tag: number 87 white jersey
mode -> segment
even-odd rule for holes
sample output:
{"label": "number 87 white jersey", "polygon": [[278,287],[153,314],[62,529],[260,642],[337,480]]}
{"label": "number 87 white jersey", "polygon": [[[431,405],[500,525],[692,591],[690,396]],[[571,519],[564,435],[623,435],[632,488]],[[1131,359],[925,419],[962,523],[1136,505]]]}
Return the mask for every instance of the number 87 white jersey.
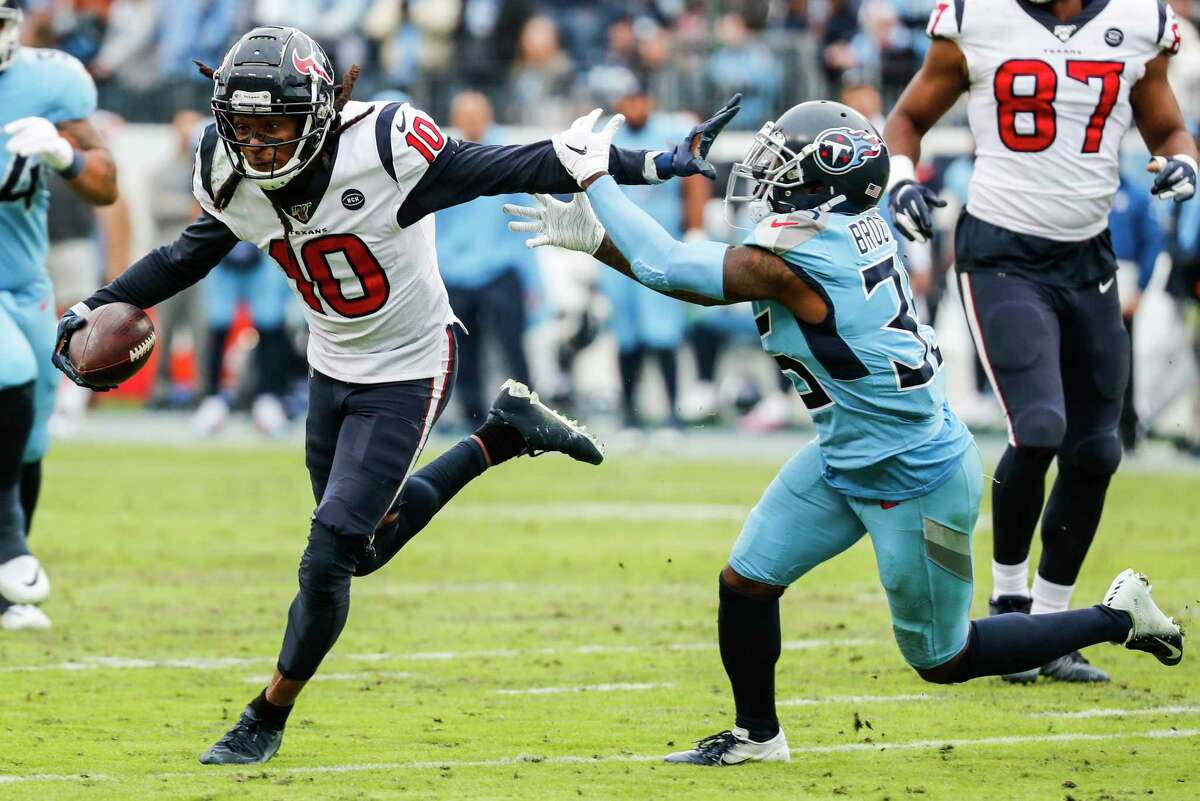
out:
{"label": "number 87 white jersey", "polygon": [[968,116],[976,147],[976,160],[966,204],[972,216],[1011,231],[1062,241],[1081,241],[1100,234],[1107,226],[1112,197],[1118,186],[1120,144],[1131,122],[1130,90],[1143,76],[1146,64],[1162,52],[1175,53],[1179,46],[1179,31],[1172,11],[1155,0],[1091,0],[1079,15],[1063,24],[1043,6],[1020,0],[939,0],[928,22],[928,35],[956,41],[965,58],[969,77]]}

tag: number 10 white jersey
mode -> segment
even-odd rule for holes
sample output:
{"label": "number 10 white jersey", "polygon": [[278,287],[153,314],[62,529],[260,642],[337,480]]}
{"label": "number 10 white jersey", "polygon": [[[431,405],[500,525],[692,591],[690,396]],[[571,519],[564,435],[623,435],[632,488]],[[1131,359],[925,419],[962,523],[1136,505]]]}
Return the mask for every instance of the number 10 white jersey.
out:
{"label": "number 10 white jersey", "polygon": [[1080,15],[1063,24],[1044,7],[1019,0],[938,0],[926,32],[956,42],[965,56],[969,76],[968,117],[976,148],[976,161],[969,187],[967,209],[976,218],[1012,231],[1060,241],[1083,241],[1105,230],[1113,196],[1118,186],[1120,143],[1131,123],[1130,90],[1144,75],[1146,63],[1162,52],[1175,53],[1179,46],[1179,31],[1171,10],[1155,0],[1091,0]]}

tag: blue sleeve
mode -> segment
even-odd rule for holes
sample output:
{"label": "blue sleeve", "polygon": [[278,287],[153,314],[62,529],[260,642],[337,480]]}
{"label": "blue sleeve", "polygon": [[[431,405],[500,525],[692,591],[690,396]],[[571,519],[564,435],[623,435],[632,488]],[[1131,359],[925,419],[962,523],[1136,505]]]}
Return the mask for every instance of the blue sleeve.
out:
{"label": "blue sleeve", "polygon": [[[477,197],[521,192],[556,194],[573,194],[581,191],[579,186],[561,164],[549,139],[529,145],[494,146],[451,139],[403,203],[397,215],[397,222],[405,228],[433,212],[469,201]],[[612,147],[609,168],[614,179],[623,184],[647,184],[644,173],[646,152]]]}
{"label": "blue sleeve", "polygon": [[152,307],[201,280],[219,263],[224,259],[239,241],[238,237],[221,222],[204,211],[172,244],[158,248],[137,261],[112,282],[83,301],[90,308],[115,302],[126,302],[143,309]]}
{"label": "blue sleeve", "polygon": [[47,65],[53,64],[54,84],[53,98],[44,116],[55,125],[68,121],[84,119],[90,116],[97,108],[97,92],[94,82],[81,63],[73,57],[63,53],[57,53],[47,58]]}

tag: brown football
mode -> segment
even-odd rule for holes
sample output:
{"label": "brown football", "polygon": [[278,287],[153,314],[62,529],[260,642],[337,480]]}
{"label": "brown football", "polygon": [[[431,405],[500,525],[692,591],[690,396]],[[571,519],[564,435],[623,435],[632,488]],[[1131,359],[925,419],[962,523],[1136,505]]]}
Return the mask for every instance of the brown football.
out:
{"label": "brown football", "polygon": [[156,333],[150,319],[142,309],[126,303],[114,303],[100,306],[85,315],[86,324],[71,335],[68,347],[68,356],[80,377],[96,386],[113,387],[129,379],[147,362],[156,342]]}

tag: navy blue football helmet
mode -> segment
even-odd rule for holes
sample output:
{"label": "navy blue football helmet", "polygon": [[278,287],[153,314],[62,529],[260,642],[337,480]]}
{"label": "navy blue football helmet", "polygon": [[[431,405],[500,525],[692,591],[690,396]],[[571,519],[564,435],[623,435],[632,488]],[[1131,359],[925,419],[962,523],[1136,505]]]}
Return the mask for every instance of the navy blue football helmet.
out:
{"label": "navy blue football helmet", "polygon": [[822,209],[837,213],[856,214],[878,205],[889,179],[889,156],[883,139],[864,116],[845,105],[829,101],[810,101],[794,106],[776,121],[768,121],[755,135],[753,144],[743,160],[733,165],[725,200],[749,202],[751,218],[756,222],[768,216],[806,209]]}

